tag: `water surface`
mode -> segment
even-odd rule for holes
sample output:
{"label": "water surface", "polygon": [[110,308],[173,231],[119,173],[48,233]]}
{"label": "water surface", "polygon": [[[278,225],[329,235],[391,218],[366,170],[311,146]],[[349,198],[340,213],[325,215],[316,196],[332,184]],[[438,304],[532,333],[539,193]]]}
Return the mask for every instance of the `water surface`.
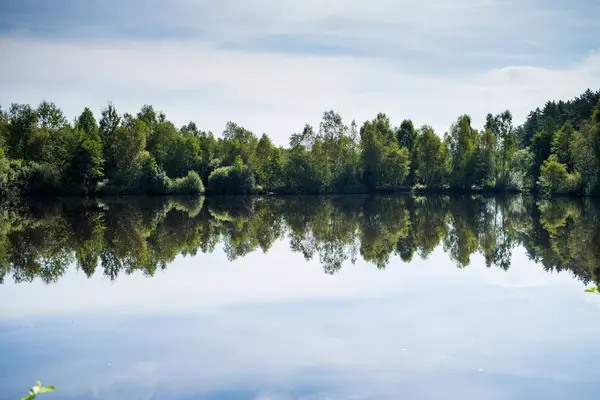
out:
{"label": "water surface", "polygon": [[92,201],[65,199],[1,209],[0,218],[0,399],[18,399],[37,380],[58,387],[47,399],[314,399],[571,399],[597,399],[600,376],[600,296],[584,291],[600,281],[600,207],[589,201],[562,198],[542,202],[531,197],[306,197],[156,198],[133,197]]}

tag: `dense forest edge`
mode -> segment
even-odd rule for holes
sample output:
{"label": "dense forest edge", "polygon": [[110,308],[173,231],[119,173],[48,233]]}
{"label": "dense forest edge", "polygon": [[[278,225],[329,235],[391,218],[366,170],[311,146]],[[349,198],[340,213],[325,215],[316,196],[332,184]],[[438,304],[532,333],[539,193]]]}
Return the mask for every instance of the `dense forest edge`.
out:
{"label": "dense forest edge", "polygon": [[151,106],[145,104],[137,114],[119,114],[112,103],[103,109],[99,121],[88,107],[71,124],[55,103],[44,101],[35,108],[26,104],[12,104],[8,111],[0,109],[0,197],[141,194],[232,194],[277,193],[281,194],[366,193],[405,191],[472,192],[525,192],[595,196],[600,195],[600,91],[588,91],[570,101],[548,102],[541,108],[531,111],[523,124],[515,128],[510,111],[487,115],[485,125],[480,130],[472,127],[470,115],[461,115],[441,137],[427,124],[417,129],[408,118],[395,128],[386,114],[381,113],[359,127],[354,120],[348,126],[336,111],[326,111],[317,129],[307,124],[300,132],[291,135],[288,147],[275,146],[265,133],[260,137],[233,122],[228,122],[221,136],[200,130],[193,121],[179,128]]}

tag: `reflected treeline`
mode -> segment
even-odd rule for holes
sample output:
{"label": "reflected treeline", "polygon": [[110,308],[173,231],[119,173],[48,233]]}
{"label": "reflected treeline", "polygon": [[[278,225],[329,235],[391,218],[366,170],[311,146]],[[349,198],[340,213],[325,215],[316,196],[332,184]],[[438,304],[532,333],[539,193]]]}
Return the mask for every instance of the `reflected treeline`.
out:
{"label": "reflected treeline", "polygon": [[228,197],[193,198],[135,197],[98,200],[65,199],[3,208],[0,212],[0,281],[10,278],[17,282],[31,282],[38,277],[45,282],[56,282],[70,268],[78,268],[88,276],[102,274],[111,279],[139,271],[150,277],[159,269],[164,269],[179,255],[188,256],[212,252],[220,245],[230,261],[257,250],[268,251],[276,240],[288,241],[292,251],[302,254],[305,259],[318,259],[327,274],[333,274],[348,262],[354,263],[359,257],[381,269],[418,258],[427,258],[439,245],[459,269],[468,266],[474,254],[482,254],[488,267],[510,268],[512,252],[518,246],[523,246],[530,258],[549,271],[567,270],[584,283],[598,283],[600,279],[600,228],[597,205],[586,199],[557,198],[540,202],[531,197],[392,197],[378,196]]}

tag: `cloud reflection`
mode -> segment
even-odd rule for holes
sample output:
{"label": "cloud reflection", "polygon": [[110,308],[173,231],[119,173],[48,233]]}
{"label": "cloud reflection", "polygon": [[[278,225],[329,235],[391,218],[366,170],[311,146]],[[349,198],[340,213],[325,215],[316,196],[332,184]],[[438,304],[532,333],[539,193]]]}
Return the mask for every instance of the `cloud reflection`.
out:
{"label": "cloud reflection", "polygon": [[444,253],[438,250],[428,259],[405,265],[393,263],[383,272],[361,262],[344,268],[335,276],[324,275],[317,263],[307,263],[299,256],[288,253],[285,243],[277,242],[267,254],[253,253],[231,265],[218,250],[199,266],[199,257],[177,259],[172,267],[151,279],[135,274],[112,283],[98,276],[87,281],[70,272],[54,286],[4,284],[0,297],[2,304],[14,304],[16,312],[2,307],[0,351],[9,356],[0,365],[0,373],[15,391],[34,377],[55,384],[64,398],[306,399],[439,398],[448,393],[475,398],[527,398],[522,393],[542,394],[554,399],[575,391],[583,398],[592,398],[594,381],[600,370],[593,365],[600,353],[593,345],[600,326],[592,316],[598,305],[584,301],[581,286],[566,274],[549,275],[517,254],[515,268],[497,275],[511,277],[498,283],[479,257],[472,258],[473,268],[462,270],[449,266]]}

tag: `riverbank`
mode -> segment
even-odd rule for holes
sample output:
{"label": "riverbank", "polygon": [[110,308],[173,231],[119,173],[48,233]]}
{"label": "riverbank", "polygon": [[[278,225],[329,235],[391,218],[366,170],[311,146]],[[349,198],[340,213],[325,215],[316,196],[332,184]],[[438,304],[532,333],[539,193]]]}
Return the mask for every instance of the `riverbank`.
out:
{"label": "riverbank", "polygon": [[585,196],[581,194],[569,193],[557,193],[549,195],[542,194],[537,191],[522,191],[514,189],[502,189],[476,188],[468,190],[463,189],[443,188],[408,187],[398,187],[394,188],[381,188],[369,192],[365,191],[343,192],[339,191],[319,192],[307,192],[288,190],[267,191],[259,188],[250,193],[216,193],[209,191],[197,193],[145,193],[122,191],[124,192],[101,192],[91,195],[76,195],[72,194],[56,195],[40,195],[12,196],[0,199],[0,204],[15,204],[21,201],[48,201],[64,199],[100,199],[129,198],[161,198],[165,197],[180,198],[189,198],[208,197],[212,198],[233,197],[314,197],[377,196],[385,195],[394,196],[449,196],[511,196],[520,195],[544,198],[581,198],[598,199],[598,196]]}

